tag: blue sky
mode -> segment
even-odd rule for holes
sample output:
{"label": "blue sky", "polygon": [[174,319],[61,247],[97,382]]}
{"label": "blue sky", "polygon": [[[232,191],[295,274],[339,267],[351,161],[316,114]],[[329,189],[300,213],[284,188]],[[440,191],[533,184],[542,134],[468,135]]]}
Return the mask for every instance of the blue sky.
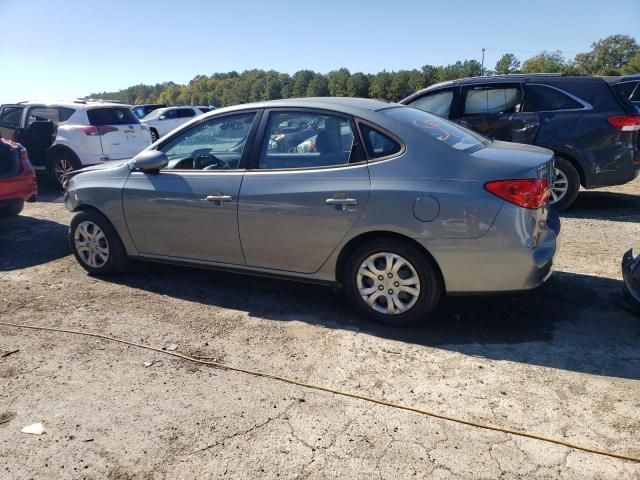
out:
{"label": "blue sky", "polygon": [[592,42],[615,33],[630,34],[640,41],[640,0],[615,0],[615,8],[608,8],[606,2],[591,0],[537,0],[430,2],[424,0],[366,1],[243,0],[234,1],[178,0],[171,1],[145,0],[0,0],[0,17],[2,73],[0,81],[0,104],[32,98],[71,98],[99,91],[120,89],[139,83],[155,83],[165,81],[186,82],[196,75],[255,68],[270,69],[291,73],[304,68],[324,72],[341,67],[364,72],[417,68],[425,64],[448,64],[460,59],[481,59],[481,47],[487,47],[485,65],[492,67],[503,52],[511,51],[522,59],[544,50],[561,50],[570,57],[589,48]]}

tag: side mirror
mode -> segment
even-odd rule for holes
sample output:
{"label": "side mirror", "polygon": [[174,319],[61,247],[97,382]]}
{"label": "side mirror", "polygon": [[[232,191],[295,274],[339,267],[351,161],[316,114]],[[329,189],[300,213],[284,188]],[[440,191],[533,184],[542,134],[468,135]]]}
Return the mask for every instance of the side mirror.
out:
{"label": "side mirror", "polygon": [[156,150],[146,150],[133,157],[132,164],[133,169],[139,170],[144,172],[155,171],[159,170],[167,166],[169,162],[166,156],[162,151]]}
{"label": "side mirror", "polygon": [[159,120],[164,120],[167,118],[165,117],[167,116],[163,115],[159,117]]}

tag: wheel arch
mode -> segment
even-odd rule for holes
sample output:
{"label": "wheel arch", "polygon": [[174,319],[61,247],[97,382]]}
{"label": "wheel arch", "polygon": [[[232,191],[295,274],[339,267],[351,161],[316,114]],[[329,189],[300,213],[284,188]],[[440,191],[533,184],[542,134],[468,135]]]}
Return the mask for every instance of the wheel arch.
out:
{"label": "wheel arch", "polygon": [[55,144],[47,149],[47,159],[48,161],[53,158],[57,155],[61,153],[66,153],[72,155],[75,160],[80,164],[80,161],[78,156],[69,146],[61,144]]}
{"label": "wheel arch", "polygon": [[575,157],[568,154],[562,151],[554,150],[554,155],[562,158],[571,164],[575,168],[578,173],[580,181],[580,184],[584,187],[586,184],[585,171],[580,163]]}
{"label": "wheel arch", "polygon": [[359,234],[348,241],[342,248],[336,261],[336,268],[335,270],[336,280],[339,285],[343,285],[343,276],[346,263],[352,253],[360,246],[368,242],[376,240],[382,240],[386,239],[400,241],[404,242],[413,246],[425,254],[434,267],[437,275],[442,287],[444,293],[446,290],[446,284],[440,267],[438,263],[431,253],[424,246],[414,239],[402,234],[390,231],[370,231]]}

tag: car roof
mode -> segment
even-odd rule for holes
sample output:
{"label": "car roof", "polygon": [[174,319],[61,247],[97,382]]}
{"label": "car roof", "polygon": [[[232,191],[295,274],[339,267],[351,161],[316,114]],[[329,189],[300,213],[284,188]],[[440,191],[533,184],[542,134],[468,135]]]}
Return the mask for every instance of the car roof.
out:
{"label": "car roof", "polygon": [[427,92],[453,86],[483,84],[513,82],[542,82],[552,84],[558,81],[565,82],[567,81],[585,83],[594,83],[604,81],[611,84],[616,83],[628,77],[614,76],[566,76],[561,74],[547,73],[540,73],[538,74],[520,74],[498,75],[473,77],[451,80],[434,84],[418,91],[401,100],[400,103],[404,103]]}
{"label": "car roof", "polygon": [[384,110],[384,109],[399,105],[380,100],[351,97],[306,97],[302,98],[281,99],[243,104],[217,109],[215,111],[216,115],[227,112],[239,110],[273,108],[311,108],[333,110],[354,115],[361,113]]}
{"label": "car roof", "polygon": [[11,105],[35,106],[58,107],[65,107],[75,109],[83,108],[106,107],[127,107],[130,105],[105,101],[89,102],[77,100],[73,101],[67,100],[58,101],[50,100],[46,100],[38,101],[35,100],[31,101],[23,101]]}

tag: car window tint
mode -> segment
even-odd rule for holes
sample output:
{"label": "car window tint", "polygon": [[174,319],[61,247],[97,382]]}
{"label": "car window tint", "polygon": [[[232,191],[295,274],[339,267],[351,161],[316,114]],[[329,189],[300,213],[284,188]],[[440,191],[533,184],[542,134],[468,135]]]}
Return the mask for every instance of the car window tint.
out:
{"label": "car window tint", "polygon": [[27,126],[31,125],[34,121],[50,121],[55,123],[59,123],[59,110],[54,107],[34,107],[29,110],[27,120]]}
{"label": "car window tint", "polygon": [[394,108],[390,108],[380,111],[384,114],[402,122],[407,125],[446,144],[455,149],[467,152],[474,151],[482,148],[490,142],[487,139],[478,134],[442,118],[415,108],[398,107]]}
{"label": "car window tint", "polygon": [[0,112],[0,125],[11,128],[20,128],[22,114],[24,107],[21,106],[17,107],[4,107]]}
{"label": "car window tint", "polygon": [[60,122],[64,122],[68,120],[75,112],[75,110],[71,108],[63,107],[58,107],[59,114],[58,114]]}
{"label": "car window tint", "polygon": [[360,124],[360,129],[364,138],[365,145],[368,154],[370,158],[379,158],[384,157],[398,153],[401,149],[401,145],[387,135],[365,124]]}
{"label": "car window tint", "polygon": [[193,109],[181,108],[183,109],[178,109],[178,110],[177,114],[178,118],[185,118],[192,117],[196,115],[195,111]]}
{"label": "car window tint", "polygon": [[177,118],[177,109],[170,109],[158,116],[160,117],[164,117],[164,119],[173,119]]}
{"label": "car window tint", "polygon": [[94,126],[133,124],[138,124],[139,122],[138,118],[131,112],[131,110],[125,107],[110,107],[104,108],[91,109],[87,111],[87,114],[90,124]]}
{"label": "car window tint", "polygon": [[428,94],[410,103],[408,105],[439,116],[448,118],[450,112],[453,96],[453,91],[449,90],[448,91],[444,91]]}
{"label": "car window tint", "polygon": [[538,112],[543,111],[550,111],[572,109],[584,109],[583,105],[566,94],[554,88],[542,85],[531,85],[526,85],[525,107],[526,111]]}
{"label": "car window tint", "polygon": [[361,160],[355,153],[353,158],[351,153],[354,149],[354,136],[351,122],[346,118],[318,113],[300,112],[274,112],[269,115],[269,119],[260,156],[259,168],[264,169],[295,168],[310,168],[342,165]]}
{"label": "car window tint", "polygon": [[217,118],[201,123],[185,131],[180,132],[176,136],[160,147],[170,161],[166,169],[213,170],[237,169],[252,125],[255,117],[255,113],[245,113],[236,115]]}
{"label": "car window tint", "polygon": [[207,113],[211,111],[211,109],[209,108],[203,107],[199,107],[198,110],[199,110],[203,113]]}
{"label": "car window tint", "polygon": [[466,95],[464,113],[465,115],[484,114],[492,114],[513,112],[517,112],[521,111],[522,101],[522,93],[520,89],[515,87],[508,87],[504,88],[490,88],[474,89],[468,90]]}

